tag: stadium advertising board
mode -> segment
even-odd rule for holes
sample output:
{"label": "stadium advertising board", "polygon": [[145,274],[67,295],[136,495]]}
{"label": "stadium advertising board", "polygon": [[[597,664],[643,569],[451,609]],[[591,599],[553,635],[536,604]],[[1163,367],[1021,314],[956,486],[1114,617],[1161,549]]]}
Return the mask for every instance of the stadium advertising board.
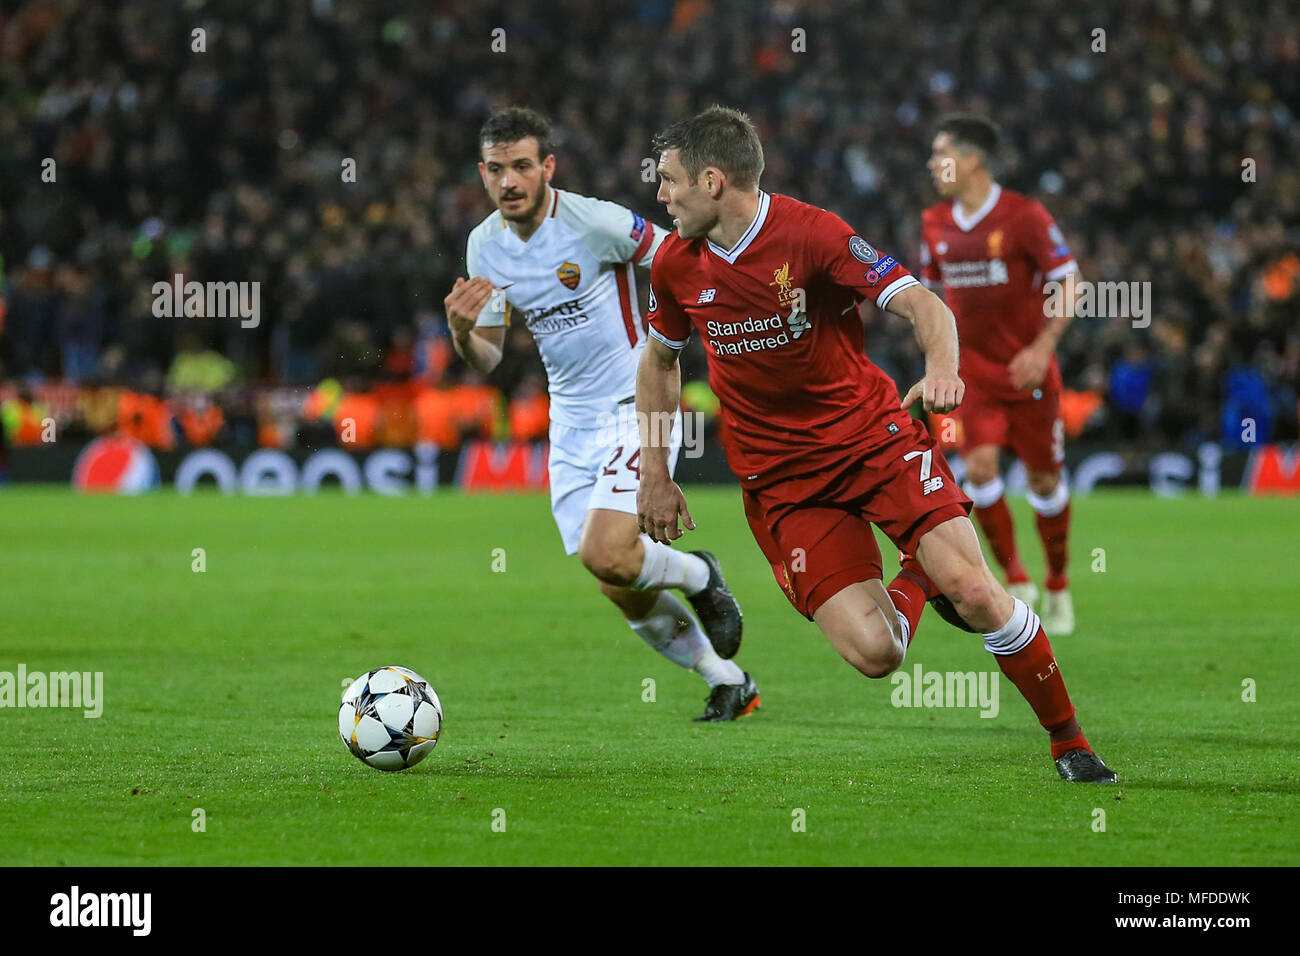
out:
{"label": "stadium advertising board", "polygon": [[[273,449],[202,449],[156,452],[130,437],[110,436],[88,441],[9,449],[4,478],[10,482],[71,483],[81,491],[131,494],[169,486],[184,495],[208,487],[226,494],[279,495],[314,492],[335,486],[350,495],[368,491],[384,495],[431,494],[440,488],[454,487],[467,492],[540,491],[548,487],[546,468],[548,446],[544,443],[471,441],[452,451],[427,443],[408,449],[345,450],[338,448],[283,450]],[[1194,493],[1209,497],[1226,488],[1240,488],[1248,494],[1300,495],[1300,450],[1290,446],[1264,445],[1247,454],[1222,452],[1217,445],[1205,444],[1193,454],[1177,451],[1119,451],[1097,446],[1072,446],[1066,455],[1071,491],[1083,495],[1099,486],[1147,486],[1154,494],[1171,496]],[[716,443],[706,443],[700,457],[679,459],[677,477],[683,483],[729,483],[734,480]],[[1024,492],[1024,466],[1014,462],[1006,473],[1007,488],[1013,492]],[[959,455],[949,456],[957,478],[965,477]]]}

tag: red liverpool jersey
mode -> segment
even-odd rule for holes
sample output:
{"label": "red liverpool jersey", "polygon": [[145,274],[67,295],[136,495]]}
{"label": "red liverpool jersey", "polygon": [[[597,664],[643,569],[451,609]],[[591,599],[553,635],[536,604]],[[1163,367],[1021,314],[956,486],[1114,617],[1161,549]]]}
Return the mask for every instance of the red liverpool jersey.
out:
{"label": "red liverpool jersey", "polygon": [[675,231],[667,237],[653,260],[648,321],[651,335],[675,349],[685,346],[694,328],[700,335],[707,353],[711,386],[720,400],[724,443],[730,467],[746,486],[754,487],[797,474],[814,472],[855,453],[869,452],[896,432],[909,413],[899,410],[900,395],[894,382],[864,354],[864,328],[857,306],[865,297],[883,308],[897,293],[919,283],[900,262],[874,249],[835,214],[788,197],[761,192],[756,218],[733,248],[725,251],[705,238],[684,241]]}
{"label": "red liverpool jersey", "polygon": [[[987,201],[968,218],[953,200],[946,200],[925,210],[922,218],[921,272],[927,281],[943,283],[946,301],[956,315],[959,336],[961,376],[971,385],[996,397],[1013,398],[1025,395],[1011,387],[1008,366],[1015,354],[1033,342],[1045,326],[1043,282],[1060,279],[1077,268],[1061,232],[1042,204],[994,184]],[[1059,390],[1062,381],[1054,356],[1043,386]]]}

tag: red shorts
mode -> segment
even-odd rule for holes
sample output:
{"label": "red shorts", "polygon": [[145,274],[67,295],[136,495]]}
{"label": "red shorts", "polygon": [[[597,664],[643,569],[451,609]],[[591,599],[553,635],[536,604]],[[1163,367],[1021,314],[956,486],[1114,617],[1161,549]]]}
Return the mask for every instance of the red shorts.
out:
{"label": "red shorts", "polygon": [[1025,393],[1023,398],[1006,400],[981,391],[977,383],[968,382],[964,399],[957,412],[962,425],[962,439],[961,450],[964,454],[977,447],[991,445],[1008,448],[1032,471],[1056,472],[1061,469],[1064,459],[1064,424],[1059,412],[1060,392],[1056,389],[1044,388]]}
{"label": "red shorts", "polygon": [[918,421],[908,418],[898,434],[866,457],[846,460],[842,466],[777,482],[771,486],[743,492],[745,512],[750,528],[793,607],[809,619],[826,600],[850,584],[882,577],[881,556],[871,525],[875,524],[903,551],[914,552],[921,537],[943,521],[968,515],[972,504],[956,482],[936,442]]}

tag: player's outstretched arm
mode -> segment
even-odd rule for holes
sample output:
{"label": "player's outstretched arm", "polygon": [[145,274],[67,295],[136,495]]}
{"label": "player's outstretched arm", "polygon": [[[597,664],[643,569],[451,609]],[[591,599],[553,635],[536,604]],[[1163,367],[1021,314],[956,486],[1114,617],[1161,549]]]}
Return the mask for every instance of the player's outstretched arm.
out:
{"label": "player's outstretched arm", "polygon": [[505,326],[483,328],[476,325],[478,316],[493,294],[494,288],[490,280],[484,277],[475,277],[468,280],[458,276],[451,292],[444,299],[445,310],[455,350],[469,365],[482,374],[489,374],[501,361]]}
{"label": "player's outstretched arm", "polygon": [[679,516],[687,530],[695,529],[684,495],[669,473],[668,460],[673,422],[680,402],[680,370],[677,351],[651,335],[642,354],[637,373],[636,406],[641,441],[640,478],[637,496],[639,530],[658,542],[667,543],[684,534],[678,525]]}
{"label": "player's outstretched arm", "polygon": [[965,386],[958,374],[958,343],[955,319],[950,309],[935,294],[919,285],[899,291],[888,303],[887,310],[908,319],[912,324],[926,359],[925,377],[913,385],[901,402],[900,408],[909,408],[919,397],[926,412],[948,412],[956,408],[964,397]]}

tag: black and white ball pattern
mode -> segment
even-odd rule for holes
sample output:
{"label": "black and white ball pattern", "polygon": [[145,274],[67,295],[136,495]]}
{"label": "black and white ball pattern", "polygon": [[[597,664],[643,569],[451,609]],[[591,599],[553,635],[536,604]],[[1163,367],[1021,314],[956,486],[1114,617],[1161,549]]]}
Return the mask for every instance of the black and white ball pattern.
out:
{"label": "black and white ball pattern", "polygon": [[442,712],[439,698],[429,683],[409,668],[388,666],[370,671],[355,680],[343,693],[339,716],[339,733],[348,749],[362,761],[380,770],[397,771],[418,764],[436,745],[442,724]]}

